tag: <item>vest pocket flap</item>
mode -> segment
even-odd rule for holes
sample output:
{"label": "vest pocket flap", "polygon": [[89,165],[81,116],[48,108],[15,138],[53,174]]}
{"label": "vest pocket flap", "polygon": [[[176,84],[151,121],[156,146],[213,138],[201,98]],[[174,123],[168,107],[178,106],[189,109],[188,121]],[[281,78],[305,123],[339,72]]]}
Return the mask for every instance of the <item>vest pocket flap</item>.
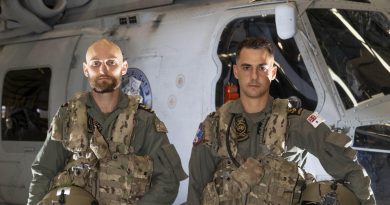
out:
{"label": "vest pocket flap", "polygon": [[240,190],[243,193],[249,193],[252,187],[260,182],[264,174],[264,171],[260,162],[250,157],[236,170],[231,173],[232,178],[239,184]]}
{"label": "vest pocket flap", "polygon": [[128,168],[129,172],[132,172],[134,177],[140,179],[145,179],[150,182],[151,177],[153,172],[153,163],[152,158],[151,158],[148,156],[142,156],[134,155],[130,155],[130,159],[128,162]]}
{"label": "vest pocket flap", "polygon": [[186,173],[184,171],[182,167],[180,158],[175,148],[172,144],[168,144],[163,146],[162,147],[162,148],[166,156],[169,163],[172,168],[174,173],[179,181],[181,181],[187,178],[188,177]]}

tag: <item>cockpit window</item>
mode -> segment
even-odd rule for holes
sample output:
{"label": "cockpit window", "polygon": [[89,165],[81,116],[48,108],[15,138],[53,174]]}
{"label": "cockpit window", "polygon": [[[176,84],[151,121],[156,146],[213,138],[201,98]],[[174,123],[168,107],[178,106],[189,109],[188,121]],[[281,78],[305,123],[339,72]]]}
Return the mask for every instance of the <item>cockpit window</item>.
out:
{"label": "cockpit window", "polygon": [[389,95],[390,89],[390,22],[384,15],[378,12],[366,11],[360,11],[333,9],[312,9],[307,11],[308,16],[316,36],[318,43],[325,58],[330,73],[346,109],[354,107],[360,102],[370,99],[378,95]]}
{"label": "cockpit window", "polygon": [[223,31],[218,48],[218,55],[222,64],[222,72],[216,87],[216,107],[220,106],[229,99],[239,98],[239,94],[238,83],[233,74],[233,65],[235,64],[236,52],[239,43],[246,38],[262,36],[273,42],[275,61],[277,62],[278,68],[276,79],[271,82],[270,93],[274,98],[288,98],[294,96],[300,99],[302,107],[310,110],[314,110],[317,104],[317,95],[298,47],[294,39],[283,40],[278,37],[276,32],[275,19],[275,15],[263,15],[255,17],[237,19],[228,24]]}
{"label": "cockpit window", "polygon": [[7,72],[4,79],[2,98],[2,116],[1,120],[2,138],[3,141],[42,141],[46,138],[46,134],[48,129],[48,104],[49,90],[51,75],[51,70],[48,68],[36,68],[38,69],[15,70]]}

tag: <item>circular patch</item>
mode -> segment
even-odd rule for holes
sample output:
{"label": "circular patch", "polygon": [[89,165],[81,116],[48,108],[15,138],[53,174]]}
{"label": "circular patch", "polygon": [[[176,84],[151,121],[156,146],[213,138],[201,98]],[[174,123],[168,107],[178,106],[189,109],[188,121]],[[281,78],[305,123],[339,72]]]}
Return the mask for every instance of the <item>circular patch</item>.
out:
{"label": "circular patch", "polygon": [[130,95],[138,95],[142,97],[142,99],[141,103],[148,105],[151,109],[152,105],[152,94],[150,84],[146,76],[140,69],[134,68],[128,68],[127,73],[123,76],[122,77],[122,90],[125,94]]}

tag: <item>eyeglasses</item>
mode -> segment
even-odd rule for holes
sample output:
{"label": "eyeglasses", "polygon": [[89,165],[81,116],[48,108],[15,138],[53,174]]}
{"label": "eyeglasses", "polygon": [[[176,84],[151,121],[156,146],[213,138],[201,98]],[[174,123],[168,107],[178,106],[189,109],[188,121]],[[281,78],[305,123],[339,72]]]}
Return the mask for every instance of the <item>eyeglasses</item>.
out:
{"label": "eyeglasses", "polygon": [[101,60],[95,59],[91,60],[88,62],[87,63],[88,66],[92,68],[98,68],[104,63],[106,66],[112,68],[110,67],[115,67],[119,65],[119,60],[115,58],[108,58],[110,59]]}

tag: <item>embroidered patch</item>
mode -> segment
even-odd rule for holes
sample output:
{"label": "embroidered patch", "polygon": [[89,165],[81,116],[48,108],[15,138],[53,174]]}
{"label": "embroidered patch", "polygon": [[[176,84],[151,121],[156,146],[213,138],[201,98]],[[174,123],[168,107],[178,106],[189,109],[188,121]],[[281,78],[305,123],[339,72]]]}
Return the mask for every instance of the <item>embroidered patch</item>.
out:
{"label": "embroidered patch", "polygon": [[238,116],[234,118],[234,125],[237,137],[237,141],[239,141],[240,142],[245,140],[248,139],[249,135],[248,134],[248,127],[245,118],[241,116]]}
{"label": "embroidered patch", "polygon": [[312,113],[312,114],[308,116],[307,121],[315,128],[319,126],[319,124],[320,124],[325,121],[317,112],[316,112]]}
{"label": "embroidered patch", "polygon": [[197,145],[201,143],[202,143],[203,139],[204,132],[203,130],[203,126],[202,122],[199,126],[199,127],[196,133],[195,137],[193,141],[193,145]]}
{"label": "embroidered patch", "polygon": [[157,132],[161,132],[168,133],[168,131],[164,123],[158,119],[156,119],[155,122],[155,127]]}
{"label": "embroidered patch", "polygon": [[301,115],[301,114],[303,110],[302,108],[288,108],[288,114],[293,115]]}

